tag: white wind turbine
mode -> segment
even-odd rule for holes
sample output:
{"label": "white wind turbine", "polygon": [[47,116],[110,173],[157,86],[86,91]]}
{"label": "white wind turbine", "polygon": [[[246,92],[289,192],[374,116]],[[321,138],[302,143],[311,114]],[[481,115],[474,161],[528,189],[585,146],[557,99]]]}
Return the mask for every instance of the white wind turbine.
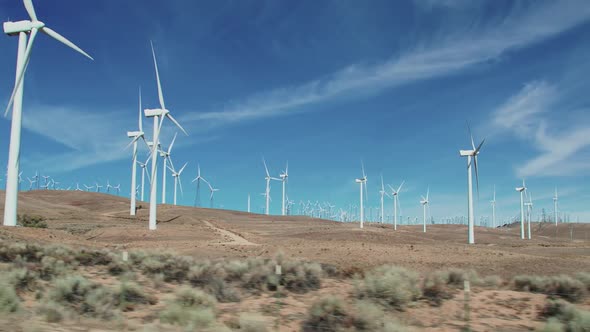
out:
{"label": "white wind turbine", "polygon": [[523,182],[522,187],[516,187],[515,190],[520,193],[520,207],[521,215],[520,219],[521,225],[521,232],[520,230],[521,239],[525,239],[524,222],[524,192],[526,189],[525,181],[523,178]]}
{"label": "white wind turbine", "polygon": [[355,182],[360,184],[360,228],[362,229],[364,226],[364,210],[363,199],[363,188],[365,192],[365,200],[367,195],[367,190],[366,186],[367,178],[364,168],[364,164],[361,162],[362,170],[362,177],[357,179],[355,179]]}
{"label": "white wind turbine", "polygon": [[96,192],[100,192],[100,188],[104,187],[101,185],[100,186],[98,182],[95,182]]}
{"label": "white wind turbine", "polygon": [[555,224],[557,227],[558,222],[557,213],[557,209],[558,199],[557,188],[555,188],[555,191],[553,199],[554,205],[554,218]]}
{"label": "white wind turbine", "polygon": [[288,162],[287,162],[285,171],[282,173],[279,176],[282,182],[282,215],[284,216],[286,213],[285,205],[286,203],[286,183],[288,180]]}
{"label": "white wind turbine", "polygon": [[383,225],[384,221],[384,196],[390,197],[385,190],[384,186],[383,177],[381,174],[381,180],[382,184],[381,189],[379,192],[380,193],[381,211],[380,221]]}
{"label": "white wind turbine", "polygon": [[251,211],[251,207],[250,209],[251,204],[249,203],[251,203],[250,194],[248,194],[247,207],[247,212],[250,213]]}
{"label": "white wind turbine", "polygon": [[428,187],[426,197],[422,196],[421,195],[422,199],[420,202],[422,204],[423,208],[423,232],[426,232],[426,210],[429,203],[429,189]]}
{"label": "white wind turbine", "polygon": [[491,200],[490,202],[492,206],[492,227],[496,227],[496,209],[495,211],[496,205],[496,193],[495,186],[494,184],[493,198],[492,202]]}
{"label": "white wind turbine", "polygon": [[84,191],[79,187],[79,183],[76,183],[76,187],[75,191]]}
{"label": "white wind turbine", "polygon": [[266,203],[266,207],[265,214],[269,216],[270,200],[271,200],[270,195],[270,181],[272,180],[276,180],[280,181],[280,179],[276,178],[270,176],[270,175],[265,161],[263,157],[263,162],[265,169],[266,174],[265,178],[266,184],[266,189],[264,195],[265,195]]}
{"label": "white wind turbine", "polygon": [[32,190],[34,183],[35,185],[36,180],[31,180],[31,179],[27,177],[27,181],[28,180],[30,184],[29,189],[29,191]]}
{"label": "white wind turbine", "polygon": [[200,181],[206,181],[201,175],[200,165],[198,163],[197,168],[197,177],[192,180],[191,182],[197,182],[196,189],[195,203],[195,207],[200,206]]}
{"label": "white wind turbine", "polygon": [[13,106],[9,149],[7,178],[6,185],[5,204],[3,224],[6,226],[16,226],[18,199],[18,182],[21,132],[22,124],[22,108],[24,77],[29,62],[33,44],[38,31],[42,32],[57,40],[91,59],[89,55],[83,51],[74,44],[50,28],[46,27],[44,23],[38,20],[31,0],[24,0],[23,2],[30,19],[16,22],[5,22],[3,26],[5,33],[10,36],[19,36],[17,56],[15,84],[5,112],[6,117],[11,106]]}
{"label": "white wind turbine", "polygon": [[160,155],[163,159],[164,165],[163,164],[162,181],[162,204],[166,204],[166,183],[167,173],[168,163],[172,163],[170,158],[171,154],[171,150],[173,146],[177,136],[176,132],[171,143],[167,151],[161,150],[160,151]]}
{"label": "white wind turbine", "polygon": [[211,184],[207,181],[203,179],[204,182],[208,185],[210,192],[210,208],[213,208],[214,206],[213,201],[215,191],[216,192],[220,190],[221,189],[215,188],[213,188]]}
{"label": "white wind turbine", "polygon": [[[138,148],[137,143],[140,138],[147,144],[145,140],[142,122],[142,112],[141,87],[139,91],[138,123],[138,130],[134,131],[128,131],[127,136],[132,139],[131,143],[127,147],[133,145],[132,169],[131,180],[130,205],[130,215],[132,216],[136,215],[136,195],[134,191],[136,187],[136,183],[137,152]],[[143,199],[143,183],[142,185],[142,201]],[[145,164],[143,168],[145,169]],[[143,172],[142,177],[143,179]]]}
{"label": "white wind turbine", "polygon": [[116,190],[116,194],[119,195],[120,189],[120,184],[115,185],[117,186],[113,186],[113,189]]}
{"label": "white wind turbine", "polygon": [[141,201],[144,201],[144,195],[145,179],[146,174],[148,177],[148,181],[151,181],[149,177],[149,174],[146,168],[147,164],[148,166],[149,157],[148,155],[148,159],[144,162],[143,163],[138,161],[137,163],[140,165],[142,171],[141,182]]}
{"label": "white wind turbine", "polygon": [[110,189],[114,186],[111,185],[109,180],[107,180],[106,191],[108,193],[110,193]]}
{"label": "white wind turbine", "polygon": [[525,189],[525,195],[529,197],[529,202],[525,202],[524,204],[527,208],[527,237],[529,241],[531,238],[531,225],[532,213],[533,203],[532,198],[532,194],[528,192],[529,191]]}
{"label": "white wind turbine", "polygon": [[476,147],[474,142],[473,136],[469,127],[468,125],[468,129],[470,137],[472,148],[471,150],[460,150],[460,157],[467,157],[468,188],[468,244],[475,244],[474,233],[474,215],[473,202],[472,179],[472,175],[471,166],[473,162],[475,170],[477,189],[479,195],[479,180],[478,175],[477,156],[479,153],[481,148],[485,141],[485,139]]}
{"label": "white wind turbine", "polygon": [[[388,185],[391,191],[392,191],[392,195],[394,199],[394,230],[397,230],[398,216],[399,199],[399,195],[402,187],[405,182],[405,179],[400,185],[397,190],[396,190],[389,185]],[[400,211],[401,213],[401,209],[400,207]]]}
{"label": "white wind turbine", "polygon": [[183,171],[187,165],[189,163],[185,163],[182,167],[178,172],[176,172],[171,162],[172,167],[168,167],[172,173],[172,174],[174,181],[174,199],[173,204],[177,206],[177,185],[180,184],[180,188],[181,194],[183,194],[182,183],[180,177]]}
{"label": "white wind turbine", "polygon": [[153,142],[151,150],[152,165],[151,170],[150,204],[149,225],[149,230],[154,230],[158,227],[156,225],[157,211],[157,178],[156,174],[158,153],[157,152],[157,148],[159,140],[159,136],[162,125],[164,121],[164,117],[166,117],[171,121],[182,131],[187,135],[186,131],[182,127],[170,114],[169,110],[166,109],[160,81],[153,43],[151,46],[155,69],[158,90],[158,94],[160,105],[160,109],[148,109],[144,110],[145,116],[154,118],[154,123],[153,127],[154,133]]}

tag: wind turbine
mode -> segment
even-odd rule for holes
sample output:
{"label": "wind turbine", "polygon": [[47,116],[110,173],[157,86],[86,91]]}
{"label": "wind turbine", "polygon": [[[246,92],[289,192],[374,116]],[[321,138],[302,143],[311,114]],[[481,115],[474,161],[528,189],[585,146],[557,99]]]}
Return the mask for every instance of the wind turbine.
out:
{"label": "wind turbine", "polygon": [[200,182],[201,180],[206,181],[201,175],[200,166],[198,163],[197,168],[197,177],[190,182],[194,182],[197,181],[196,191],[195,202],[195,207],[200,206]]}
{"label": "wind turbine", "polygon": [[177,206],[177,186],[180,182],[180,190],[182,195],[183,193],[182,184],[180,180],[180,176],[183,171],[184,170],[188,163],[185,163],[182,167],[178,172],[176,172],[171,163],[172,167],[169,167],[172,173],[172,175],[174,179],[174,200],[173,204]]}
{"label": "wind turbine", "polygon": [[420,202],[422,204],[423,208],[423,232],[426,232],[426,209],[429,203],[429,188],[428,188],[426,197],[422,196],[421,195],[422,199]]}
{"label": "wind turbine", "polygon": [[485,141],[485,139],[476,147],[474,143],[473,135],[468,125],[468,129],[470,137],[472,148],[471,150],[460,150],[460,157],[467,157],[468,188],[468,244],[475,244],[474,233],[474,214],[473,203],[472,180],[472,175],[471,166],[473,161],[475,171],[478,196],[479,194],[479,180],[478,175],[477,156],[479,153],[481,148]]}
{"label": "wind turbine", "polygon": [[525,181],[523,178],[523,182],[522,187],[516,187],[515,190],[520,193],[520,199],[521,221],[521,230],[520,235],[521,233],[521,239],[525,239],[524,222],[524,192],[526,189]]}
{"label": "wind turbine", "polygon": [[29,189],[29,191],[32,190],[34,183],[35,185],[36,180],[31,180],[31,179],[27,177],[27,181],[28,180],[30,184]]}
{"label": "wind turbine", "polygon": [[525,189],[525,195],[527,195],[529,199],[529,202],[525,202],[524,205],[527,206],[527,237],[529,241],[531,238],[531,227],[532,211],[533,205],[532,198],[532,194],[530,193]]}
{"label": "wind turbine", "polygon": [[144,201],[144,192],[145,178],[146,174],[148,177],[148,181],[152,182],[151,181],[149,177],[149,173],[147,171],[146,167],[148,163],[149,159],[149,156],[148,159],[143,163],[138,161],[137,163],[140,165],[142,171],[141,182],[141,201]]}
{"label": "wind turbine", "polygon": [[[135,217],[136,213],[136,195],[134,191],[136,187],[136,178],[137,156],[137,143],[140,138],[146,143],[144,135],[142,121],[142,113],[141,88],[139,88],[139,97],[138,120],[138,131],[128,131],[127,136],[132,139],[131,143],[126,147],[129,147],[129,145],[133,145],[132,170],[131,181],[130,204],[130,215]],[[142,194],[142,201],[143,199],[143,192]],[[143,190],[143,184],[142,186],[142,192]],[[144,167],[145,170],[145,164]],[[143,178],[143,172],[142,175]]]}
{"label": "wind turbine", "polygon": [[30,19],[16,22],[5,22],[3,26],[5,33],[10,36],[19,36],[17,56],[15,84],[5,112],[6,117],[11,106],[13,106],[8,161],[8,168],[6,186],[5,204],[3,224],[6,226],[16,226],[18,199],[18,182],[22,120],[22,109],[24,77],[29,61],[34,40],[39,30],[91,59],[89,55],[83,51],[74,44],[50,28],[46,27],[44,23],[38,20],[31,0],[24,0],[23,2]]}
{"label": "wind turbine", "polygon": [[177,136],[176,132],[171,143],[167,151],[161,150],[160,151],[160,155],[163,159],[164,165],[163,164],[162,181],[162,204],[166,204],[166,183],[167,173],[168,163],[172,164],[172,162],[170,158],[171,152],[171,150],[173,146]]}
{"label": "wind turbine", "polygon": [[266,174],[265,178],[266,182],[266,189],[265,193],[266,205],[265,215],[269,215],[270,201],[270,181],[272,180],[276,180],[280,181],[280,179],[276,178],[270,176],[270,175],[265,161],[263,157],[263,162],[265,169]]}
{"label": "wind turbine", "polygon": [[557,209],[558,199],[557,188],[555,188],[555,193],[553,198],[554,206],[554,217],[555,225],[557,226],[558,221],[557,216]]}
{"label": "wind turbine", "polygon": [[116,190],[116,194],[119,195],[120,189],[120,184],[115,185],[117,186],[113,186],[113,189]]}
{"label": "wind turbine", "polygon": [[209,186],[210,192],[210,208],[212,208],[214,207],[213,202],[214,193],[220,190],[221,189],[215,188],[213,188],[211,184],[208,181],[204,180],[205,183]]}
{"label": "wind turbine", "polygon": [[282,215],[284,216],[286,213],[285,205],[286,203],[286,193],[285,186],[286,188],[286,183],[288,180],[288,162],[287,162],[285,171],[282,173],[279,176],[282,182]]}
{"label": "wind turbine", "polygon": [[154,123],[153,127],[154,133],[152,149],[151,150],[152,163],[151,176],[150,199],[149,230],[154,230],[158,227],[156,225],[157,211],[157,178],[156,174],[157,166],[157,157],[158,159],[157,149],[159,138],[160,130],[164,121],[164,117],[166,117],[171,121],[182,131],[188,136],[186,132],[182,127],[170,114],[169,110],[166,109],[160,81],[153,43],[151,45],[154,62],[158,90],[158,94],[160,105],[160,109],[148,109],[144,110],[145,117],[154,117]]}
{"label": "wind turbine", "polygon": [[251,212],[250,205],[251,207],[250,201],[251,203],[250,194],[248,194],[247,207],[247,212],[249,213]]}
{"label": "wind turbine", "polygon": [[88,192],[93,188],[95,188],[93,186],[89,186],[85,184],[84,185],[84,186]]}
{"label": "wind turbine", "polygon": [[110,181],[108,180],[107,180],[106,191],[108,193],[110,193],[110,189],[114,186],[110,185]]}
{"label": "wind turbine", "polygon": [[[404,183],[405,183],[405,179],[400,185],[397,190],[396,190],[389,185],[388,185],[391,191],[392,191],[392,195],[394,199],[394,230],[397,230],[398,215],[397,212],[399,205],[399,194]],[[400,211],[401,213],[401,209],[400,207]]]}
{"label": "wind turbine", "polygon": [[362,171],[362,176],[361,178],[355,179],[355,182],[360,184],[360,228],[362,229],[364,225],[364,215],[363,196],[363,189],[365,190],[365,196],[369,196],[367,195],[367,190],[366,186],[367,178],[364,168],[364,165],[361,161]]}
{"label": "wind turbine", "polygon": [[384,221],[384,196],[390,197],[385,190],[384,186],[383,177],[381,174],[381,185],[382,183],[381,190],[378,192],[380,193],[381,211],[380,221],[383,225]]}
{"label": "wind turbine", "polygon": [[492,206],[492,227],[496,227],[496,215],[495,211],[496,203],[496,193],[495,186],[494,184],[493,199],[494,200],[490,201],[490,202]]}
{"label": "wind turbine", "polygon": [[76,187],[75,191],[84,191],[79,187],[79,183],[76,183]]}
{"label": "wind turbine", "polygon": [[100,188],[104,187],[101,185],[100,186],[98,182],[95,182],[96,186],[96,192],[100,192]]}

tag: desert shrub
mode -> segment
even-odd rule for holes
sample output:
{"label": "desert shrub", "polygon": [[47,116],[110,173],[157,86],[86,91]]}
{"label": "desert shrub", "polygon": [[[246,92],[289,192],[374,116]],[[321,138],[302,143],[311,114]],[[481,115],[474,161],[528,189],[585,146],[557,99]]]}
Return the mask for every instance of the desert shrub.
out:
{"label": "desert shrub", "polygon": [[115,305],[119,306],[123,311],[129,311],[133,310],[135,304],[150,304],[152,305],[157,303],[157,299],[153,296],[149,296],[142,290],[140,286],[135,283],[131,282],[122,282],[119,286],[114,295],[115,301]]}
{"label": "desert shrub", "polygon": [[244,275],[251,269],[251,263],[247,260],[231,260],[222,265],[225,272],[225,280],[230,281],[241,280]]}
{"label": "desert shrub", "polygon": [[560,297],[573,302],[579,301],[585,297],[586,293],[586,287],[582,282],[565,275],[549,277],[531,276],[524,275],[526,276],[518,276],[513,279],[513,289],[520,291],[527,291],[537,293],[541,293],[556,297]]}
{"label": "desert shrub", "polygon": [[7,262],[14,262],[20,258],[25,261],[30,262],[37,262],[42,258],[43,253],[39,246],[31,244],[19,243],[10,243],[3,240],[0,244],[0,261]]}
{"label": "desert shrub", "polygon": [[288,291],[299,293],[304,293],[310,290],[320,289],[321,283],[322,270],[320,265],[316,263],[312,263],[293,261],[291,262],[283,262],[282,269],[283,269],[280,282]]}
{"label": "desert shrub", "polygon": [[194,262],[191,257],[180,256],[176,256],[168,254],[162,254],[160,255],[150,255],[144,258],[140,263],[140,267],[143,273],[151,275],[160,274],[164,274],[164,281],[169,282],[176,282],[181,283],[185,281],[189,272],[191,266]]}
{"label": "desert shrub", "polygon": [[49,256],[54,258],[59,261],[61,260],[63,262],[67,265],[77,265],[78,263],[76,260],[76,251],[71,248],[65,246],[59,245],[48,245],[43,248],[43,256],[45,257]]}
{"label": "desert shrub", "polygon": [[319,300],[312,305],[308,311],[307,317],[302,323],[302,331],[307,332],[319,331],[326,332],[334,331],[335,332],[352,325],[352,320],[341,299],[336,297],[331,296]]}
{"label": "desert shrub", "polygon": [[37,281],[37,275],[29,270],[25,268],[19,268],[21,269],[16,269],[9,272],[7,276],[8,281],[10,285],[12,285],[17,292],[24,291],[30,291],[34,290],[35,285]]}
{"label": "desert shrub", "polygon": [[205,286],[211,283],[213,279],[225,277],[223,269],[219,269],[216,265],[207,260],[204,261],[195,263],[194,265],[190,267],[187,276],[187,280],[194,286]]}
{"label": "desert shrub", "polygon": [[477,284],[481,286],[495,288],[499,287],[503,284],[503,280],[500,276],[494,275],[489,275],[491,276],[487,276],[482,279],[481,278]]}
{"label": "desert shrub", "polygon": [[261,315],[249,313],[242,313],[239,318],[239,330],[247,332],[263,332],[268,331],[266,326],[267,324],[265,318]]}
{"label": "desert shrub", "polygon": [[565,329],[565,327],[558,319],[554,318],[550,318],[545,325],[537,329],[538,332],[563,332]]}
{"label": "desert shrub", "polygon": [[105,250],[93,250],[84,248],[79,250],[76,254],[76,260],[83,266],[107,265],[112,262],[113,258],[109,252]]}
{"label": "desert shrub", "polygon": [[[556,319],[561,323],[562,331],[569,332],[586,332],[590,331],[590,312],[578,309],[573,305],[567,302],[560,300],[549,300],[540,313],[541,317],[549,318],[549,320],[553,320],[550,327],[555,329],[558,325],[555,321]],[[544,327],[548,327],[549,323]]]}
{"label": "desert shrub", "polygon": [[240,296],[237,290],[233,287],[225,282],[223,278],[215,277],[209,281],[209,282],[204,288],[207,292],[213,295],[218,301],[223,303],[228,302],[240,302]]}
{"label": "desert shrub", "polygon": [[211,325],[215,320],[215,315],[214,311],[216,303],[215,298],[199,290],[195,290],[188,287],[182,287],[176,294],[176,298],[172,301],[160,315],[160,320],[164,323],[186,326],[190,329],[203,328]]}
{"label": "desert shrub", "polygon": [[44,317],[47,322],[55,323],[60,322],[67,316],[66,311],[64,307],[54,302],[49,301],[42,304],[37,308],[37,313]]}
{"label": "desert shrub", "polygon": [[108,273],[114,276],[119,276],[128,272],[131,270],[131,265],[127,262],[126,262],[119,258],[114,258],[107,266]]}
{"label": "desert shrub", "polygon": [[65,275],[69,270],[64,261],[55,258],[50,256],[45,256],[41,261],[39,269],[39,275],[41,279],[46,280],[50,280],[56,277]]}
{"label": "desert shrub", "polygon": [[55,280],[55,288],[49,292],[49,299],[56,302],[73,311],[79,314],[106,319],[111,319],[114,315],[112,311],[115,303],[113,294],[105,288],[98,284],[93,283],[80,275],[75,275]]}
{"label": "desert shrub", "polygon": [[249,291],[260,291],[269,290],[273,291],[277,289],[277,285],[279,284],[279,279],[275,272],[275,266],[271,263],[266,263],[255,268],[251,268],[242,278],[242,287]]}
{"label": "desert shrub", "polygon": [[0,280],[0,313],[12,313],[18,311],[20,305],[20,301],[13,287],[7,283],[3,280]]}
{"label": "desert shrub", "polygon": [[358,301],[355,305],[355,311],[351,314],[352,318],[352,324],[355,330],[360,331],[377,331],[383,328],[384,313],[380,307],[370,302],[364,301]]}
{"label": "desert shrub", "polygon": [[401,310],[409,303],[418,299],[421,295],[421,291],[419,287],[418,275],[414,272],[409,271],[403,268],[389,265],[385,265],[368,272],[362,280],[357,280],[355,287],[355,296],[359,299],[369,299],[385,306]]}
{"label": "desert shrub", "polygon": [[590,273],[582,272],[580,272],[575,275],[575,279],[576,279],[585,285],[586,289],[590,292]]}
{"label": "desert shrub", "polygon": [[427,299],[431,304],[437,306],[441,305],[443,301],[452,298],[453,294],[451,289],[449,289],[448,284],[448,276],[446,272],[437,271],[426,276],[422,284],[422,291],[423,297]]}
{"label": "desert shrub", "polygon": [[42,216],[36,215],[30,215],[24,214],[22,215],[18,215],[17,218],[17,225],[24,227],[39,228],[47,228],[48,224],[47,226],[46,218]]}

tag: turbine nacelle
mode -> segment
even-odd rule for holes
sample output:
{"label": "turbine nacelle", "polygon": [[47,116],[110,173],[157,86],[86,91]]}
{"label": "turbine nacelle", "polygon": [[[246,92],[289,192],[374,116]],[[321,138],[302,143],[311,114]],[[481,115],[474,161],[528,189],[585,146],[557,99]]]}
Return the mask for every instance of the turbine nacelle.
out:
{"label": "turbine nacelle", "polygon": [[144,136],[144,132],[142,131],[128,131],[127,134],[128,137],[131,138],[136,138]]}
{"label": "turbine nacelle", "polygon": [[460,150],[459,152],[461,157],[472,156],[476,156],[474,155],[479,154],[479,151],[477,151],[477,154],[475,150],[474,150]]}
{"label": "turbine nacelle", "polygon": [[4,22],[3,26],[4,30],[4,33],[10,36],[14,36],[19,34],[21,32],[29,32],[33,29],[40,29],[46,26],[43,22],[39,21],[21,20],[23,21],[11,22]]}
{"label": "turbine nacelle", "polygon": [[146,109],[145,108],[144,113],[146,117],[164,116],[169,113],[171,113],[166,109]]}
{"label": "turbine nacelle", "polygon": [[515,190],[519,192],[522,192],[527,189],[524,187],[516,187]]}

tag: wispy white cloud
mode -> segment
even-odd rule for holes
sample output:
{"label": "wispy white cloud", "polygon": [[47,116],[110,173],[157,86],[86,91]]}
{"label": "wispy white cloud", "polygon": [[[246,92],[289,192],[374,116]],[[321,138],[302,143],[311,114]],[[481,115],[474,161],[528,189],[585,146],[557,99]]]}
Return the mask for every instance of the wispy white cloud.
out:
{"label": "wispy white cloud", "polygon": [[578,175],[582,172],[590,172],[590,159],[587,154],[582,154],[590,145],[590,119],[572,124],[558,118],[552,118],[552,128],[559,128],[559,130],[549,130],[548,123],[551,113],[569,111],[562,109],[560,102],[563,98],[563,93],[554,86],[544,81],[536,81],[527,84],[516,94],[508,99],[508,101],[492,112],[491,118],[492,128],[496,135],[508,133],[512,134],[531,143],[540,154],[518,166],[516,170],[519,177],[539,176],[559,176]]}
{"label": "wispy white cloud", "polygon": [[517,8],[508,14],[502,21],[491,26],[450,34],[445,38],[434,43],[423,43],[384,62],[369,64],[363,63],[351,65],[337,72],[300,85],[281,88],[254,95],[241,101],[224,106],[221,111],[196,113],[184,116],[182,121],[206,123],[214,126],[306,111],[317,104],[338,99],[377,93],[383,89],[458,72],[479,64],[497,59],[508,51],[521,48],[558,34],[590,19],[590,6],[585,5],[584,1],[571,1],[566,3],[549,2],[530,8]]}

